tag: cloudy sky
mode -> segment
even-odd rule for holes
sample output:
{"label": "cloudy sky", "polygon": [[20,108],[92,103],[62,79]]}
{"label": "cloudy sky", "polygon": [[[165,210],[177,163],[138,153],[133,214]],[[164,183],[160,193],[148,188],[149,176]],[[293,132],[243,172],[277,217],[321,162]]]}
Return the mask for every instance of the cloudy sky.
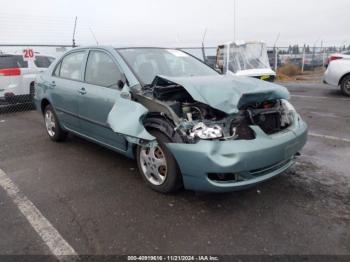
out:
{"label": "cloudy sky", "polygon": [[262,40],[272,46],[279,33],[280,35],[277,45],[284,46],[294,43],[316,45],[320,46],[322,40],[324,46],[350,44],[350,0],[236,0],[236,19],[234,19],[234,0],[86,0],[31,0],[27,1],[13,0],[0,0],[0,43],[71,44],[74,17],[78,15],[78,21],[76,37],[77,44],[83,45],[95,43],[93,32],[100,44],[109,44],[117,46],[132,45],[177,46],[199,46],[205,29],[207,27],[206,45],[213,46],[234,39],[234,25],[236,20],[236,31],[237,39],[244,40]]}

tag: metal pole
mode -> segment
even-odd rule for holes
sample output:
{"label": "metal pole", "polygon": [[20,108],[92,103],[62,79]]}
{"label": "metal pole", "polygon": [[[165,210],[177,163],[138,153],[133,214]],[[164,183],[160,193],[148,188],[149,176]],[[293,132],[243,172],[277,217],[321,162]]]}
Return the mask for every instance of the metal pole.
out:
{"label": "metal pole", "polygon": [[207,58],[206,56],[204,43],[207,31],[207,28],[205,28],[205,29],[202,40],[202,52],[203,60],[206,64],[207,62]]}
{"label": "metal pole", "polygon": [[305,56],[306,45],[304,43],[302,58],[302,66],[301,71],[303,74],[304,70]]}
{"label": "metal pole", "polygon": [[277,72],[278,62],[278,48],[276,47],[274,47],[275,56],[275,60],[274,65],[275,72]]}
{"label": "metal pole", "polygon": [[314,69],[315,60],[314,62],[315,59],[315,55],[316,47],[314,44],[313,48],[312,59],[312,67],[313,71]]}
{"label": "metal pole", "polygon": [[76,27],[77,21],[77,17],[76,15],[75,20],[73,32],[72,42],[72,46],[73,48],[76,47],[75,38]]}
{"label": "metal pole", "polygon": [[91,27],[89,27],[89,29],[95,41],[97,46],[99,45],[99,43]]}

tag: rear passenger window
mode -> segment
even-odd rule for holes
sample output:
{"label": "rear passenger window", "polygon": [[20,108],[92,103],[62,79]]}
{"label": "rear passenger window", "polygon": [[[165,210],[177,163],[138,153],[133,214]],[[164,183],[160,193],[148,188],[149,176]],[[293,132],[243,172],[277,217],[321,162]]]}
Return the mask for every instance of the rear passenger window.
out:
{"label": "rear passenger window", "polygon": [[18,55],[0,55],[0,69],[13,68],[28,68],[28,62],[23,60],[23,57]]}
{"label": "rear passenger window", "polygon": [[34,62],[37,67],[42,68],[48,68],[55,59],[53,57],[45,56],[36,56]]}
{"label": "rear passenger window", "polygon": [[121,73],[115,62],[113,60],[109,55],[103,52],[99,51],[90,51],[86,68],[85,79],[86,82],[92,84],[106,87],[117,88],[118,81],[121,79]]}
{"label": "rear passenger window", "polygon": [[84,58],[85,52],[75,52],[70,54],[69,54],[63,58],[60,68],[60,72],[59,76],[62,78],[70,79],[75,80],[81,80],[82,64]]}

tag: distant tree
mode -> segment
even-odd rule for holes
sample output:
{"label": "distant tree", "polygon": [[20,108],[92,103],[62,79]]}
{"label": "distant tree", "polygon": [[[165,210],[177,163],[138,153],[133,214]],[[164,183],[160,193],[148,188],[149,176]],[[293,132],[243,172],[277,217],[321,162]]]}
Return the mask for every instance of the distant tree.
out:
{"label": "distant tree", "polygon": [[309,45],[308,44],[305,48],[305,53],[311,53]]}
{"label": "distant tree", "polygon": [[299,46],[298,45],[294,45],[292,51],[293,54],[299,54],[300,53],[299,48]]}

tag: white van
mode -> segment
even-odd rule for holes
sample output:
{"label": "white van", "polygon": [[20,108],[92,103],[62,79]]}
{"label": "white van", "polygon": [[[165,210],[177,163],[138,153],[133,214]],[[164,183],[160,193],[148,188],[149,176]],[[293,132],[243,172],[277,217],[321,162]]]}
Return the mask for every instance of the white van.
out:
{"label": "white van", "polygon": [[36,54],[35,60],[25,61],[24,60],[22,55],[13,53],[0,53],[0,101],[5,101],[11,103],[19,103],[28,102],[32,101],[34,94],[34,80],[37,74],[42,72],[46,70],[49,66],[55,59],[54,57],[44,55]]}
{"label": "white van", "polygon": [[266,44],[262,42],[258,41],[251,42],[239,41],[234,41],[223,45],[219,45],[217,49],[216,62],[215,67],[219,69],[224,74],[231,74],[241,76],[246,76],[258,78],[262,80],[270,81],[274,81],[276,74],[271,68],[268,57]]}

